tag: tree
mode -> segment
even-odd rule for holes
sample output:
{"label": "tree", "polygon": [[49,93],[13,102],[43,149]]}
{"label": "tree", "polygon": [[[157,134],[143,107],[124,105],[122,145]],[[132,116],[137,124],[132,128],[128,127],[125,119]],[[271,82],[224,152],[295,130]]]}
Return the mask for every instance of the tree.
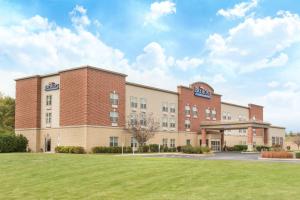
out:
{"label": "tree", "polygon": [[293,140],[293,141],[297,146],[299,151],[300,145],[300,136],[298,133],[296,137],[295,135],[292,140]]}
{"label": "tree", "polygon": [[160,123],[154,119],[154,118],[152,113],[147,115],[146,113],[142,113],[138,114],[132,114],[129,116],[128,117],[127,127],[130,133],[131,132],[133,136],[133,138],[135,138],[137,142],[137,143],[141,146],[145,145],[147,141],[153,137],[158,130],[160,126]]}
{"label": "tree", "polygon": [[0,92],[0,132],[11,132],[14,130],[15,118],[15,99],[12,98],[7,96],[3,96]]}

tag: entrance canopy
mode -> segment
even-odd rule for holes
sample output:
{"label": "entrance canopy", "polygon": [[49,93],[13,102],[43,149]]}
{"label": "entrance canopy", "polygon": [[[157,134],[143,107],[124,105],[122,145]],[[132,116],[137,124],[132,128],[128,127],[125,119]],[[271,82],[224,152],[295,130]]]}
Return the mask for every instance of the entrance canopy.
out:
{"label": "entrance canopy", "polygon": [[264,128],[262,129],[268,128],[272,125],[271,124],[266,122],[261,121],[257,121],[249,120],[251,121],[246,121],[228,122],[216,122],[206,121],[201,123],[200,125],[200,129],[213,130],[229,130],[242,129],[246,129],[250,127],[259,129],[260,128]]}

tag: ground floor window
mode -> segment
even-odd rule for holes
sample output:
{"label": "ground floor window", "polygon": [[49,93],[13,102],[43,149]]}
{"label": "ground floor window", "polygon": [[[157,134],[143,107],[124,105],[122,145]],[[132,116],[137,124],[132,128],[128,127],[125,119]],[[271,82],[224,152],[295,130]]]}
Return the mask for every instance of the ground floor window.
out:
{"label": "ground floor window", "polygon": [[191,145],[191,143],[190,139],[187,139],[186,141],[186,145]]}
{"label": "ground floor window", "polygon": [[283,146],[283,137],[272,137],[272,146],[278,145]]}
{"label": "ground floor window", "polygon": [[137,147],[137,142],[135,138],[133,137],[131,137],[131,147]]}
{"label": "ground floor window", "polygon": [[211,143],[211,147],[212,151],[221,151],[221,144],[220,140],[212,140]]}
{"label": "ground floor window", "polygon": [[165,137],[162,141],[163,146],[166,147],[168,146],[168,139],[166,138]]}
{"label": "ground floor window", "polygon": [[171,139],[170,142],[170,147],[175,147],[175,139]]}
{"label": "ground floor window", "polygon": [[118,146],[118,137],[110,137],[110,147],[114,147]]}

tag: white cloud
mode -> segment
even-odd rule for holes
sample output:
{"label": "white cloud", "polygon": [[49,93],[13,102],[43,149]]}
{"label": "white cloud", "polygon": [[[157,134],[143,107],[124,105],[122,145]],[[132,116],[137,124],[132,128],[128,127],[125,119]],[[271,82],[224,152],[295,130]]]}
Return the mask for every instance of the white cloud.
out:
{"label": "white cloud", "polygon": [[234,18],[238,18],[245,17],[246,14],[252,9],[258,6],[258,0],[252,0],[248,2],[244,2],[234,5],[234,7],[230,9],[222,9],[218,10],[217,15],[220,15],[226,18],[232,19]]}
{"label": "white cloud", "polygon": [[163,31],[167,31],[169,28],[168,26],[163,24],[159,22],[159,19],[164,16],[176,13],[176,5],[174,2],[167,0],[168,1],[156,2],[152,3],[150,7],[150,12],[146,14],[144,25],[151,25],[156,28]]}
{"label": "white cloud", "polygon": [[199,67],[202,63],[203,65],[203,60],[198,58],[193,58],[185,57],[184,59],[180,60],[176,60],[176,64],[180,69],[185,71],[189,69],[193,69]]}
{"label": "white cloud", "polygon": [[69,13],[71,18],[71,20],[74,26],[78,28],[82,28],[87,26],[90,25],[91,22],[86,13],[87,13],[87,11],[83,6],[77,5],[76,5],[74,9]]}
{"label": "white cloud", "polygon": [[229,70],[242,73],[245,72],[250,72],[266,68],[277,67],[281,67],[287,64],[289,59],[288,55],[285,52],[288,48],[300,42],[300,20],[299,15],[281,11],[276,17],[254,18],[248,18],[246,19],[235,27],[229,30],[227,36],[223,36],[219,34],[214,34],[210,35],[206,42],[206,46],[209,52],[208,60],[212,64],[223,67]]}
{"label": "white cloud", "polygon": [[268,83],[268,85],[270,88],[274,88],[278,87],[280,83],[276,81],[272,81]]}

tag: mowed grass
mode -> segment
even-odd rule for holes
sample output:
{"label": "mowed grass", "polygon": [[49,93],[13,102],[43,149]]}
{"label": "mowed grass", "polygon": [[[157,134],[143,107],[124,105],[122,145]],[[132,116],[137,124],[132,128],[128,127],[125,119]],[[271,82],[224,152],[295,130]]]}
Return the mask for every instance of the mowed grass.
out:
{"label": "mowed grass", "polygon": [[0,154],[0,199],[88,199],[111,200],[115,199],[144,200],[157,200],[164,199],[177,200],[202,199],[209,200],[218,199],[223,200],[238,199],[265,199],[279,200],[296,199],[300,196],[300,165],[298,164],[233,161],[213,161],[166,158],[152,158],[106,155],[77,155],[55,154],[25,154]]}

